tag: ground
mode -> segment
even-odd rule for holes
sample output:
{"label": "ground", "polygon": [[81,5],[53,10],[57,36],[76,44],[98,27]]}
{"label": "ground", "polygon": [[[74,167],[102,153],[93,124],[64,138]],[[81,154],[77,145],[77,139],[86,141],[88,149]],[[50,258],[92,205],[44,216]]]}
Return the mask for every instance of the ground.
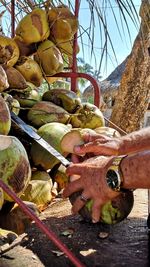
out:
{"label": "ground", "polygon": [[[147,190],[136,190],[134,194],[135,196],[135,202],[134,207],[127,219],[111,227],[98,224],[99,225],[94,225],[83,222],[83,221],[79,215],[73,216],[71,213],[71,206],[68,200],[58,200],[52,204],[41,214],[40,218],[61,240],[86,267],[119,267],[123,266],[131,267],[135,266],[142,267],[150,266],[150,245],[148,229],[147,228],[146,223],[148,212],[148,197]],[[0,267],[65,267],[74,266],[65,255],[59,255],[59,250],[37,227],[33,222],[31,226],[28,230],[25,238],[20,245],[16,246],[0,258]],[[102,232],[108,233],[107,237],[103,239],[98,236]]]}

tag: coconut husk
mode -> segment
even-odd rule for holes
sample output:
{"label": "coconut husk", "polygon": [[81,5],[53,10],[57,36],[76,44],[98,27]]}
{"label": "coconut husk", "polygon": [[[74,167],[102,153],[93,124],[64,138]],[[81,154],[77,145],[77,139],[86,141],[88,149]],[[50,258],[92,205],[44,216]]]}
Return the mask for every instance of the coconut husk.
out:
{"label": "coconut husk", "polygon": [[1,95],[0,96],[0,135],[7,135],[9,133],[11,126],[11,118],[9,109],[7,104]]}
{"label": "coconut husk", "polygon": [[17,89],[22,90],[28,87],[27,83],[24,77],[21,73],[21,72],[17,70],[17,69],[13,67],[9,67],[6,65],[4,66],[3,66],[6,73],[9,85],[9,88],[13,89]]}
{"label": "coconut husk", "polygon": [[37,52],[35,55],[35,59],[42,68],[45,75],[49,75],[51,76],[56,74],[57,73],[61,72],[63,69],[63,59],[61,54],[59,50],[52,41],[48,40],[45,41],[39,45]]}
{"label": "coconut husk", "polygon": [[20,57],[20,58],[16,65],[15,66],[16,69],[22,74],[26,81],[27,81],[34,84],[34,85],[38,87],[42,84],[43,78],[42,72],[40,67],[36,61],[29,57]]}
{"label": "coconut husk", "polygon": [[9,86],[8,80],[5,70],[4,69],[0,64],[0,92],[2,92],[8,88]]}
{"label": "coconut husk", "polygon": [[[54,42],[59,49],[61,53],[66,55],[70,58],[72,58],[73,54],[73,40],[69,40],[65,41],[60,39],[56,39],[55,41],[54,39]],[[77,47],[76,54],[79,53],[80,49],[79,50],[79,46],[77,43]]]}
{"label": "coconut husk", "polygon": [[0,36],[0,64],[6,64],[7,66],[11,66],[15,65],[15,64],[17,61],[19,57],[19,49],[15,41],[12,39],[8,37],[4,36]]}
{"label": "coconut husk", "polygon": [[34,54],[36,52],[37,48],[37,44],[34,43],[30,44],[26,44],[20,36],[15,36],[14,39],[18,46],[20,54],[20,58],[22,56],[30,56]]}
{"label": "coconut husk", "polygon": [[35,43],[46,40],[49,36],[50,32],[49,25],[46,12],[44,12],[46,11],[39,8],[35,8],[31,13],[26,15],[19,23],[16,29],[16,35],[21,37],[21,38],[25,43],[30,44]]}

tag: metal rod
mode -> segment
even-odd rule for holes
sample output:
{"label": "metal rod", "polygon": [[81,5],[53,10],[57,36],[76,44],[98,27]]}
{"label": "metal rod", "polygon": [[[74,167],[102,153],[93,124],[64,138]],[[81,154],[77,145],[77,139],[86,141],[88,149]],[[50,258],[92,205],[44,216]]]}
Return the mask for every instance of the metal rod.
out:
{"label": "metal rod", "polygon": [[15,0],[11,0],[11,37],[13,38],[15,35]]}
{"label": "metal rod", "polygon": [[76,258],[72,252],[64,245],[52,231],[27,207],[21,199],[17,197],[15,193],[11,190],[9,188],[1,179],[0,182],[0,187],[16,202],[21,208],[27,216],[31,218],[36,224],[47,236],[58,248],[66,254],[71,262],[77,267],[85,267],[85,265],[80,262],[78,258]]}

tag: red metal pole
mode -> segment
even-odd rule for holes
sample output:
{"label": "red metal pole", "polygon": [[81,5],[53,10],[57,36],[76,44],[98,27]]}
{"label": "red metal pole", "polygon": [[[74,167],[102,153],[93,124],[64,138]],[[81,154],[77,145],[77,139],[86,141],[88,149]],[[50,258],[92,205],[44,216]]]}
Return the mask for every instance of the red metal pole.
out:
{"label": "red metal pole", "polygon": [[97,80],[92,76],[86,73],[72,72],[60,72],[62,73],[58,73],[53,76],[54,77],[71,77],[71,79],[84,78],[90,81],[93,86],[94,94],[94,103],[99,109],[100,103],[100,93],[101,93],[99,85],[97,82]]}
{"label": "red metal pole", "polygon": [[[76,56],[77,52],[76,54],[77,50],[77,31],[74,36],[73,45],[73,56],[72,54],[73,59],[72,68],[72,72],[75,73],[77,72],[77,61]],[[71,77],[71,90],[75,92],[77,91],[77,77]],[[79,0],[76,0],[75,3],[75,14],[76,18],[78,18],[79,10]]]}
{"label": "red metal pole", "polygon": [[15,35],[15,0],[11,0],[11,37],[13,38]]}
{"label": "red metal pole", "polygon": [[11,190],[9,188],[1,179],[0,182],[0,187],[16,202],[21,208],[27,216],[31,218],[36,224],[47,236],[59,249],[65,253],[73,264],[77,267],[85,267],[85,265],[80,262],[74,255],[58,238],[52,231],[53,230],[48,229],[48,227],[32,212],[24,203],[21,199],[17,197],[15,193]]}

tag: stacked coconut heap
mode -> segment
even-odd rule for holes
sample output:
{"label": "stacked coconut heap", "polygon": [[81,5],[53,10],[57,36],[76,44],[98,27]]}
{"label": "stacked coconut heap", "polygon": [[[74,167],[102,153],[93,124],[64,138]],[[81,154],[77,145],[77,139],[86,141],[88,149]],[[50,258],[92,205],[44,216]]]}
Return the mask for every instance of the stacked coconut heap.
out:
{"label": "stacked coconut heap", "polygon": [[[61,71],[64,65],[62,55],[66,54],[70,59],[72,54],[72,40],[74,35],[78,28],[78,22],[76,18],[66,6],[60,6],[47,11],[37,8],[23,18],[18,25],[16,31],[16,35],[13,39],[6,37],[0,36],[0,135],[0,161],[1,179],[28,205],[37,214],[46,208],[69,181],[64,168],[58,160],[33,140],[32,140],[16,127],[11,121],[10,110],[18,115],[44,139],[56,149],[65,157],[71,159],[74,145],[84,143],[83,138],[83,134],[87,132],[98,133],[102,133],[111,137],[115,136],[118,137],[119,133],[114,130],[105,126],[102,112],[94,105],[87,103],[81,103],[80,99],[74,92],[63,89],[50,89],[42,95],[40,89],[43,79],[49,81],[49,77]],[[24,232],[30,221],[17,205],[15,205],[10,197],[0,189],[0,227],[14,231],[18,234]],[[101,221],[109,224],[113,224],[122,220],[129,214],[133,204],[133,197],[132,193],[127,193],[121,195],[113,201],[104,205],[102,215]],[[92,201],[88,201],[87,205],[81,212],[82,216],[89,220],[92,205]],[[74,202],[76,195],[71,198],[71,202]],[[58,187],[54,189],[54,184]]]}

